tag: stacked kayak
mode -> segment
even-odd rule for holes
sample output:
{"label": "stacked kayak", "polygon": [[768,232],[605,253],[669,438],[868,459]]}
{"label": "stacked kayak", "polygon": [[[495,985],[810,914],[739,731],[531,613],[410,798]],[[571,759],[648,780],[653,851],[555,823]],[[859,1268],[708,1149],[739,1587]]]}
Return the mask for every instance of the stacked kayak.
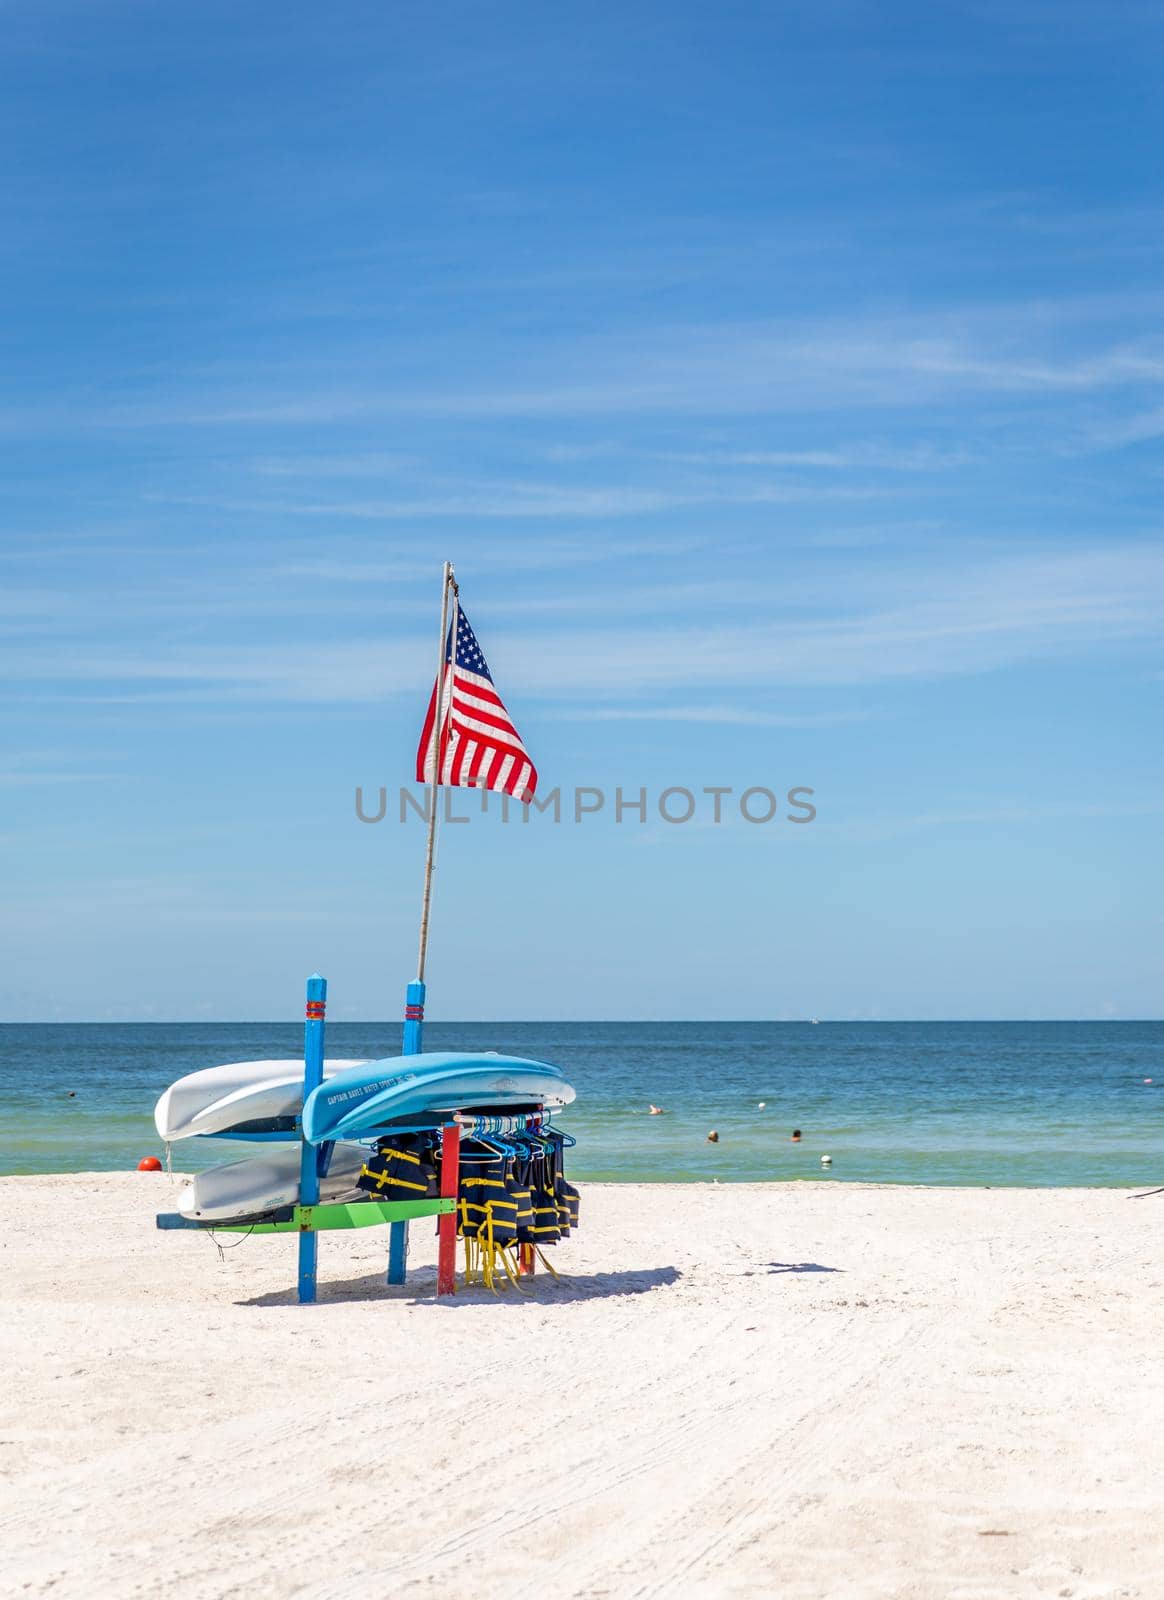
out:
{"label": "stacked kayak", "polygon": [[[204,1069],[178,1079],[159,1097],[154,1114],[158,1135],[167,1143],[199,1135],[235,1135],[286,1132],[289,1139],[298,1139],[298,1120],[302,1104],[304,1065],[302,1059],[242,1061]],[[325,1062],[324,1079],[366,1064],[362,1059],[336,1060]]]}
{"label": "stacked kayak", "polygon": [[[176,1207],[181,1216],[207,1223],[235,1221],[264,1214],[299,1203],[301,1161],[298,1145],[269,1154],[223,1164],[199,1173],[179,1190]],[[336,1145],[327,1174],[320,1178],[320,1202],[338,1202],[360,1198],[358,1181],[368,1152],[361,1144]]]}
{"label": "stacked kayak", "polygon": [[388,1124],[404,1120],[447,1115],[458,1110],[502,1109],[525,1105],[559,1108],[573,1102],[576,1092],[557,1068],[540,1062],[491,1053],[469,1054],[434,1052],[357,1064],[327,1079],[309,1096],[303,1111],[303,1136],[311,1143],[365,1137]]}
{"label": "stacked kayak", "polygon": [[181,1188],[176,1208],[183,1217],[205,1223],[257,1219],[298,1202],[302,1138],[312,1144],[331,1146],[326,1173],[320,1178],[320,1201],[358,1199],[357,1179],[377,1138],[394,1127],[438,1125],[455,1111],[553,1109],[572,1103],[576,1093],[558,1069],[548,1064],[495,1054],[429,1053],[378,1060],[335,1060],[325,1063],[323,1082],[303,1101],[303,1063],[292,1060],[242,1062],[206,1069],[176,1081],[160,1098],[154,1112],[159,1135],[169,1143],[196,1136],[294,1140],[288,1148],[206,1169]]}

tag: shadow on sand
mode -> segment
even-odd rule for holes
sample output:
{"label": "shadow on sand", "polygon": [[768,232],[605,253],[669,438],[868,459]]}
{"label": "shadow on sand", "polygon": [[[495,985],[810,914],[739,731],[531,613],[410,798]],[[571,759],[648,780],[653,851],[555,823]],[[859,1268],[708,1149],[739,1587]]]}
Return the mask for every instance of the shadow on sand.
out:
{"label": "shadow on sand", "polygon": [[810,1262],[791,1263],[771,1262],[768,1266],[769,1275],[774,1275],[780,1273],[841,1273],[845,1270]]}
{"label": "shadow on sand", "polygon": [[[682,1275],[675,1267],[618,1270],[596,1275],[564,1275],[558,1280],[541,1270],[531,1279],[522,1279],[520,1291],[511,1286],[497,1293],[478,1287],[465,1289],[458,1279],[457,1295],[436,1300],[436,1268],[420,1267],[410,1271],[407,1285],[387,1285],[381,1273],[345,1280],[319,1282],[317,1304],[369,1301],[396,1301],[413,1304],[429,1304],[441,1310],[455,1310],[458,1306],[485,1304],[520,1306],[531,1304],[559,1304],[577,1301],[640,1295],[675,1284]],[[297,1292],[294,1286],[234,1302],[240,1306],[257,1307],[297,1306]]]}

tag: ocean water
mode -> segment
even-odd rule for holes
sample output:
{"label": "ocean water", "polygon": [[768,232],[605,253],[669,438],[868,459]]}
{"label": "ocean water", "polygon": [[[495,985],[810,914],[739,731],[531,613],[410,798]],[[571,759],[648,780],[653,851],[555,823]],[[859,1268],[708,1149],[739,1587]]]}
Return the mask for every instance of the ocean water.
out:
{"label": "ocean water", "polygon": [[[569,1171],[582,1179],[678,1181],[809,1180],[975,1185],[1164,1186],[1164,1022],[1052,1023],[451,1023],[426,1025],[427,1049],[492,1049],[554,1062],[575,1082],[579,1100],[559,1120],[578,1140]],[[227,1061],[298,1055],[302,1049],[302,1024],[0,1024],[0,1082],[8,1112],[0,1154],[0,1173],[125,1169],[160,1149],[152,1121],[153,1102],[172,1080],[190,1071]],[[398,1053],[400,1024],[328,1023],[327,1052],[350,1058]],[[176,1148],[175,1165],[183,1169],[243,1157],[246,1145],[196,1139]],[[650,1101],[667,1108],[665,1117],[646,1115]],[[794,1126],[804,1133],[799,1146],[789,1142]],[[711,1127],[721,1135],[717,1146],[706,1143]]]}

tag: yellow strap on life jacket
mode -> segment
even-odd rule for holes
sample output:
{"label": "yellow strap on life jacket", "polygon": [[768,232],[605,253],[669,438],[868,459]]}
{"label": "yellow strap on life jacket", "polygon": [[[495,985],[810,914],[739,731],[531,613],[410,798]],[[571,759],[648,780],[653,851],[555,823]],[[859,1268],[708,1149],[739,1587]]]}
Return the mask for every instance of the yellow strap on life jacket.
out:
{"label": "yellow strap on life jacket", "polygon": [[383,1145],[380,1150],[381,1154],[396,1159],[420,1165],[420,1157],[414,1153],[397,1149]]}
{"label": "yellow strap on life jacket", "polygon": [[560,1276],[547,1259],[541,1249],[535,1244],[533,1248],[537,1257],[555,1280],[559,1280]]}
{"label": "yellow strap on life jacket", "polygon": [[418,1192],[423,1195],[428,1195],[428,1184],[412,1182],[392,1175],[386,1172],[378,1173],[364,1166],[361,1171],[361,1177],[367,1177],[375,1180],[378,1188],[382,1189],[388,1185],[400,1187]]}

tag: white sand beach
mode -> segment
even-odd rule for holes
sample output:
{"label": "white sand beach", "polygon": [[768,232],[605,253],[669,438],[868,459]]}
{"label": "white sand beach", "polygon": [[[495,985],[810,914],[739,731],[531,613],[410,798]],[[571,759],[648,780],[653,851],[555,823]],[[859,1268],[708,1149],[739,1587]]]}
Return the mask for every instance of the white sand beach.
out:
{"label": "white sand beach", "polygon": [[2,1560],[7,1594],[201,1600],[469,1594],[477,1597],[776,1596],[799,1600],[1008,1600],[1019,1596],[1159,1598],[1164,1592],[1164,1418],[1164,1200],[1110,1191],[968,1191],[832,1185],[584,1186],[582,1230],[556,1252],[562,1283],[539,1277],[527,1296],[434,1298],[435,1247],[427,1225],[414,1225],[411,1282],[403,1291],[382,1284],[386,1230],[321,1237],[322,1301],[313,1308],[294,1304],[294,1240],[249,1238],[221,1258],[208,1237],[154,1231],[153,1213],[171,1203],[164,1175],[105,1174],[0,1179]]}

